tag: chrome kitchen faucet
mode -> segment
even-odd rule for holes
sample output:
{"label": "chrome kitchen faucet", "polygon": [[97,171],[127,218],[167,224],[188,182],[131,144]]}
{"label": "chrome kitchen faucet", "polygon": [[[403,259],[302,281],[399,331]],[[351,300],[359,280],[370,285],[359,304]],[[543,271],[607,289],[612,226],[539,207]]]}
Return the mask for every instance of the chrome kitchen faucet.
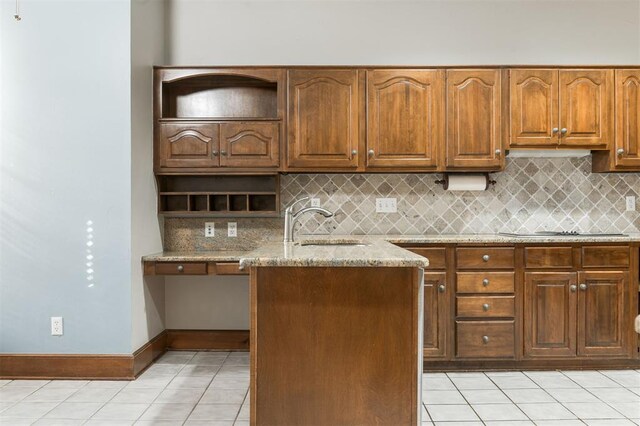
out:
{"label": "chrome kitchen faucet", "polygon": [[306,207],[294,213],[292,208],[299,203],[308,200],[310,197],[305,197],[294,201],[285,208],[284,241],[285,243],[294,241],[294,227],[301,215],[310,212],[314,212],[322,214],[326,218],[332,217],[334,213],[323,208],[319,207]]}

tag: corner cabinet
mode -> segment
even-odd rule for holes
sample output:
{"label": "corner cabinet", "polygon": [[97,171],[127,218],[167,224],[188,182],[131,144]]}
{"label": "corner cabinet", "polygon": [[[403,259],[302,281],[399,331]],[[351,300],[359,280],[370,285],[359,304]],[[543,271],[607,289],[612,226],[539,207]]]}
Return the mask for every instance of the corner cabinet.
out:
{"label": "corner cabinet", "polygon": [[362,107],[358,77],[360,72],[355,69],[309,70],[293,70],[288,71],[288,125],[287,168],[332,169],[356,169],[358,165],[360,132],[360,113],[364,111]]}
{"label": "corner cabinet", "polygon": [[499,169],[504,167],[504,159],[502,131],[502,103],[501,69],[466,69],[464,70],[447,70],[447,86],[446,90],[447,114],[446,156],[445,163],[447,169],[480,169],[484,170]]}
{"label": "corner cabinet", "polygon": [[434,170],[438,165],[439,144],[444,138],[444,70],[372,70],[367,72],[366,84],[367,96],[367,168],[407,168],[425,170]]}

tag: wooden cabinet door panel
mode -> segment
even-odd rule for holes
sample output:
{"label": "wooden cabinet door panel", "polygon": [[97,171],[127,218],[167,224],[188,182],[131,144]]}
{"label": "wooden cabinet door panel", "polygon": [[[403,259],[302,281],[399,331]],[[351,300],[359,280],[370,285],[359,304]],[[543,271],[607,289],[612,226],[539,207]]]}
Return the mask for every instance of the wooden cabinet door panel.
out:
{"label": "wooden cabinet door panel", "polygon": [[438,146],[444,139],[444,72],[440,70],[374,70],[367,72],[367,167],[390,167],[433,168],[437,166]]}
{"label": "wooden cabinet door panel", "polygon": [[444,272],[424,272],[424,302],[423,345],[425,357],[442,357],[446,355],[446,347],[448,310],[447,308],[449,299],[448,295],[452,292],[447,288],[446,275]]}
{"label": "wooden cabinet door panel", "polygon": [[356,168],[358,164],[357,158],[359,125],[359,103],[358,74],[357,70],[290,70],[289,74],[288,161],[288,167],[315,168]]}
{"label": "wooden cabinet door panel", "polygon": [[510,96],[511,146],[552,146],[558,144],[558,70],[544,69],[515,69],[510,71]]}
{"label": "wooden cabinet door panel", "polygon": [[525,276],[524,327],[524,352],[526,357],[576,357],[576,292],[577,274],[572,272],[563,273],[547,272],[527,272]]}
{"label": "wooden cabinet door panel", "polygon": [[218,153],[219,145],[219,126],[215,124],[187,123],[161,123],[160,154],[160,167],[217,167],[219,164],[219,157]]}
{"label": "wooden cabinet door panel", "polygon": [[498,168],[503,164],[504,158],[502,151],[501,124],[501,79],[500,70],[447,70],[447,128],[446,151],[446,166],[453,168]]}
{"label": "wooden cabinet door panel", "polygon": [[279,164],[279,123],[223,123],[221,127],[220,160],[221,166],[230,167],[277,167]]}
{"label": "wooden cabinet door panel", "polygon": [[640,168],[640,70],[622,70],[616,70],[615,80],[616,100],[615,120],[616,118],[616,132],[615,145],[613,151],[616,166]]}
{"label": "wooden cabinet door panel", "polygon": [[632,321],[627,312],[627,284],[629,280],[629,272],[617,271],[613,272],[579,272],[578,320],[578,356],[623,356],[629,354],[629,350],[627,334]]}
{"label": "wooden cabinet door panel", "polygon": [[613,70],[560,70],[559,74],[560,94],[560,125],[561,129],[560,144],[565,145],[594,146],[601,146],[605,147],[612,142],[614,133],[613,128]]}

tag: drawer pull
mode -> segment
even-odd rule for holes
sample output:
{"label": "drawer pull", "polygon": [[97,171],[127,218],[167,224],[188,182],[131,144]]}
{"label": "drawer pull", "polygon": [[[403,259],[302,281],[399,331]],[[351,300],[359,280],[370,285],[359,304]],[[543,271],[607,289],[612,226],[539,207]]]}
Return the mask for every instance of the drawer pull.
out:
{"label": "drawer pull", "polygon": [[489,310],[490,309],[490,305],[485,303],[485,304],[482,305],[483,311],[485,311],[485,312]]}
{"label": "drawer pull", "polygon": [[483,279],[482,284],[485,288],[486,287],[488,286],[490,282],[489,279],[485,278],[486,279]]}
{"label": "drawer pull", "polygon": [[438,290],[440,293],[444,293],[446,289],[445,286],[446,285],[441,284],[438,286]]}
{"label": "drawer pull", "polygon": [[572,292],[576,292],[577,290],[577,286],[575,285],[570,285],[570,291]]}
{"label": "drawer pull", "polygon": [[490,260],[490,256],[487,254],[486,254],[482,256],[482,260],[485,262],[488,262]]}
{"label": "drawer pull", "polygon": [[183,272],[184,270],[184,266],[182,265],[178,265],[177,268],[178,272]]}
{"label": "drawer pull", "polygon": [[484,344],[488,344],[489,342],[489,336],[486,335],[482,337],[482,340]]}
{"label": "drawer pull", "polygon": [[582,284],[579,285],[580,290],[582,291],[586,291],[587,289],[587,284],[582,283]]}

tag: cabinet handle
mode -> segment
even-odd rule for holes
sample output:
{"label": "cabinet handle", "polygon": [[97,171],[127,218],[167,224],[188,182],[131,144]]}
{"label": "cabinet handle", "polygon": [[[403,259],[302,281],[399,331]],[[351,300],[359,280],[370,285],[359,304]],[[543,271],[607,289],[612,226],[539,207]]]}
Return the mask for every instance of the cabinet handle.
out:
{"label": "cabinet handle", "polygon": [[552,129],[552,134],[557,134],[559,130],[559,128],[555,127]]}
{"label": "cabinet handle", "polygon": [[486,254],[482,256],[482,260],[485,262],[488,262],[490,260],[490,256],[487,254]]}
{"label": "cabinet handle", "polygon": [[490,308],[490,305],[485,303],[485,304],[482,305],[483,311],[487,312]]}
{"label": "cabinet handle", "polygon": [[227,151],[223,150],[220,151],[221,155],[225,156],[227,155]]}
{"label": "cabinet handle", "polygon": [[355,149],[351,151],[352,156],[356,156],[357,154],[357,149],[356,151]]}
{"label": "cabinet handle", "polygon": [[495,152],[496,156],[500,156],[502,152],[500,149],[496,149]]}
{"label": "cabinet handle", "polygon": [[565,135],[567,132],[568,131],[567,128],[562,128],[560,131],[562,135]]}
{"label": "cabinet handle", "polygon": [[182,265],[178,265],[177,268],[178,272],[183,272],[184,270],[184,266]]}
{"label": "cabinet handle", "polygon": [[625,152],[623,148],[620,148],[616,151],[618,156],[620,156],[624,155]]}
{"label": "cabinet handle", "polygon": [[586,291],[587,289],[587,285],[583,283],[579,285],[579,287],[581,291]]}
{"label": "cabinet handle", "polygon": [[368,155],[371,157],[374,156],[375,153],[373,149],[372,149],[368,151]]}
{"label": "cabinet handle", "polygon": [[572,292],[576,292],[577,290],[577,286],[575,285],[570,285],[570,291]]}
{"label": "cabinet handle", "polygon": [[487,278],[483,279],[482,284],[485,287],[487,287],[489,284],[490,283],[489,279],[485,279]]}
{"label": "cabinet handle", "polygon": [[440,293],[444,293],[446,288],[445,285],[442,284],[438,286],[438,290]]}
{"label": "cabinet handle", "polygon": [[486,335],[482,337],[482,340],[484,344],[488,344],[489,342],[489,336]]}
{"label": "cabinet handle", "polygon": [[212,150],[212,156],[215,157],[218,155],[218,151],[216,150]]}

